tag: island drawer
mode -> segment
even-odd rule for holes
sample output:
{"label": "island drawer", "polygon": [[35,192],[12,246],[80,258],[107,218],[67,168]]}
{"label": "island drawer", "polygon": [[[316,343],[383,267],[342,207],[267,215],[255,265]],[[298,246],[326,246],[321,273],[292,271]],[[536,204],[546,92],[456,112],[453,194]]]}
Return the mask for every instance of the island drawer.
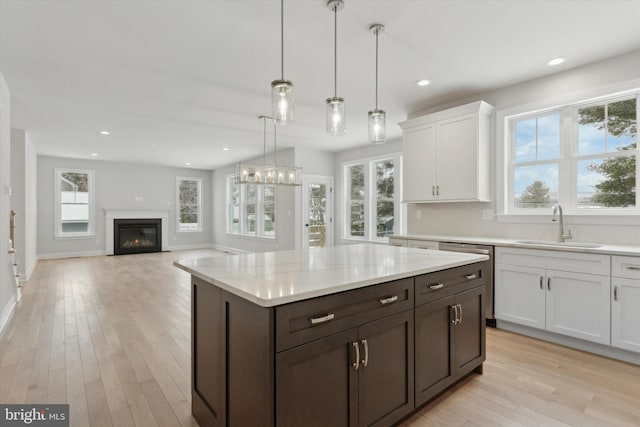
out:
{"label": "island drawer", "polygon": [[276,341],[276,351],[278,352],[354,327],[410,309],[414,308],[414,277],[357,289],[275,307]]}
{"label": "island drawer", "polygon": [[417,306],[443,298],[475,287],[484,285],[485,281],[486,262],[481,262],[423,275],[415,277],[415,297]]}

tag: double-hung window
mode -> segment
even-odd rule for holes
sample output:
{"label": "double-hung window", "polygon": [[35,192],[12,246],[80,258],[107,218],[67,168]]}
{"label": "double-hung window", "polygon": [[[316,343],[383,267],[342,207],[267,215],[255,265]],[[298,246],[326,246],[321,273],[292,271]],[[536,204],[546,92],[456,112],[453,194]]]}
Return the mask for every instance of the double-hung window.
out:
{"label": "double-hung window", "polygon": [[345,238],[350,239],[377,241],[383,241],[400,229],[401,222],[400,183],[397,177],[401,176],[401,155],[393,154],[384,157],[351,162],[344,165],[345,187],[346,198],[344,211],[346,220],[344,234]]}
{"label": "double-hung window", "polygon": [[636,167],[638,99],[639,93],[635,92],[571,104],[544,111],[506,117],[507,133],[507,171],[509,178],[506,182],[507,203],[505,211],[510,214],[545,213],[556,203],[561,203],[566,212],[573,214],[608,214],[637,213],[638,206],[636,187],[638,172]]}
{"label": "double-hung window", "polygon": [[72,237],[93,236],[95,227],[94,184],[95,171],[91,170],[64,169],[56,168],[55,173],[56,206],[55,213],[56,228],[55,237]]}
{"label": "double-hung window", "polygon": [[177,206],[177,227],[179,232],[198,232],[202,231],[202,178],[177,177],[177,197],[178,201]]}
{"label": "double-hung window", "polygon": [[234,234],[267,238],[276,238],[276,187],[272,185],[260,184],[238,184],[234,176],[230,174],[227,178],[227,202],[227,233]]}

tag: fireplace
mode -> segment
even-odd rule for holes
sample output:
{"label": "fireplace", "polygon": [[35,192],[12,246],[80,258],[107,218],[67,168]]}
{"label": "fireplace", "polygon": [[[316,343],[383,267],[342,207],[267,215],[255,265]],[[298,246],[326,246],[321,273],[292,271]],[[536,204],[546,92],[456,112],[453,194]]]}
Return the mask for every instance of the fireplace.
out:
{"label": "fireplace", "polygon": [[162,219],[158,218],[150,219],[114,219],[114,254],[117,255],[141,253],[158,252],[162,251]]}

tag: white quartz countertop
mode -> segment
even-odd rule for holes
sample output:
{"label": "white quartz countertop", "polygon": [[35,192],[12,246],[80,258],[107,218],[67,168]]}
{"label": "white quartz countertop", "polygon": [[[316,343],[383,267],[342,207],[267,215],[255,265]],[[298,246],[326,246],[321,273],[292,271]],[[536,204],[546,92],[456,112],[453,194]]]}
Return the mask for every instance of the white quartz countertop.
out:
{"label": "white quartz countertop", "polygon": [[261,306],[270,307],[376,284],[488,260],[487,256],[483,255],[436,251],[413,248],[368,244],[359,244],[324,248],[316,248],[304,251],[298,250],[233,255],[205,258],[177,260],[174,265],[204,280]]}
{"label": "white quartz countertop", "polygon": [[567,240],[566,244],[556,244],[550,241],[548,245],[544,244],[538,244],[522,243],[526,241],[536,241],[536,239],[508,239],[504,238],[461,236],[439,235],[428,235],[409,234],[405,235],[396,235],[392,237],[397,238],[411,240],[423,240],[432,241],[477,244],[497,246],[561,251],[615,255],[640,256],[640,246],[599,244],[599,247],[592,247],[570,246],[575,243],[579,246],[582,242]]}

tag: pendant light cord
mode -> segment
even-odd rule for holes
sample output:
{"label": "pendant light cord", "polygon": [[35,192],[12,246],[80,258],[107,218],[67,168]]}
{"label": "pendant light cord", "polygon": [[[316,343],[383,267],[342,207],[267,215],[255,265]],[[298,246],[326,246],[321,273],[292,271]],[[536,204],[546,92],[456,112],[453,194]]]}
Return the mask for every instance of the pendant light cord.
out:
{"label": "pendant light cord", "polygon": [[375,85],[376,83],[375,90],[375,109],[378,110],[378,39],[379,29],[375,29],[376,41],[376,57],[375,78]]}
{"label": "pendant light cord", "polygon": [[263,117],[263,164],[267,165],[266,164],[266,117]]}
{"label": "pendant light cord", "polygon": [[334,5],[334,97],[337,97],[337,12],[338,6],[336,5],[338,4]]}
{"label": "pendant light cord", "polygon": [[284,80],[284,0],[281,0],[281,80]]}

